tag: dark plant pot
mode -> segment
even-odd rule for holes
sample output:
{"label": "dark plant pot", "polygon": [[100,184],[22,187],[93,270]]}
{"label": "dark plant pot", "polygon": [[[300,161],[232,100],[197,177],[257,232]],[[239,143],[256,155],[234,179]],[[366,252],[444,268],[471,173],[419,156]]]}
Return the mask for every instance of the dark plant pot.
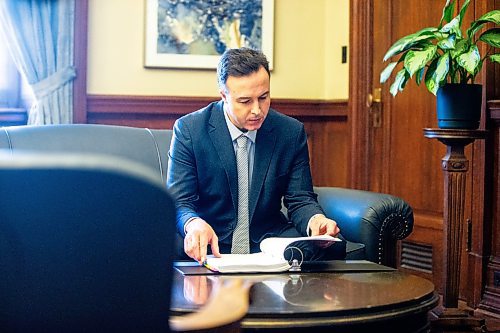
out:
{"label": "dark plant pot", "polygon": [[438,127],[444,129],[478,129],[481,115],[482,95],[482,85],[476,84],[446,84],[437,91],[437,109]]}

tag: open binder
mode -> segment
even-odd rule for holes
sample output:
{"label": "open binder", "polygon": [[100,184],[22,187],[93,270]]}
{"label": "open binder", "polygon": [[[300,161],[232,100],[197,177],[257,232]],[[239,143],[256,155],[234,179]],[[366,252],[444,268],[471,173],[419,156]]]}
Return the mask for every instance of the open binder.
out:
{"label": "open binder", "polygon": [[249,254],[224,254],[220,257],[208,256],[204,266],[213,271],[223,273],[248,273],[271,272],[280,272],[292,270],[298,271],[305,258],[300,246],[300,242],[314,242],[314,245],[320,247],[328,247],[333,243],[342,240],[328,235],[319,235],[321,236],[301,237],[292,238],[274,237],[268,238],[263,240],[260,245],[261,252]]}

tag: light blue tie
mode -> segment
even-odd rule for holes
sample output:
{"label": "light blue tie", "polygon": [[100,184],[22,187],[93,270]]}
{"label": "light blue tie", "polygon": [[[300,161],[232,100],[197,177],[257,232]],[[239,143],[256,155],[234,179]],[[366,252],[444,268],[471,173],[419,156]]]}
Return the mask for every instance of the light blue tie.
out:
{"label": "light blue tie", "polygon": [[231,253],[245,254],[250,252],[249,249],[249,208],[248,204],[249,192],[249,170],[248,166],[249,162],[248,149],[247,150],[248,138],[244,135],[242,135],[236,139],[237,145],[236,156],[238,179],[238,198],[237,221],[236,227],[233,233]]}

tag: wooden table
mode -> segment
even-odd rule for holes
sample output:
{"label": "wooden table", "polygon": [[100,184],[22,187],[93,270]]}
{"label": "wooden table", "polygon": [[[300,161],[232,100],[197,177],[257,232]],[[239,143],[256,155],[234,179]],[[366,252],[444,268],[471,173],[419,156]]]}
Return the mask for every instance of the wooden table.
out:
{"label": "wooden table", "polygon": [[286,273],[262,275],[258,274],[240,275],[184,275],[176,270],[174,274],[173,289],[171,309],[173,314],[178,315],[195,311],[206,302],[214,285],[230,279],[243,278],[254,283],[250,291],[251,302],[247,316],[242,320],[242,328],[246,331],[263,330],[288,331],[320,332],[330,330],[334,332],[365,332],[369,330],[376,332],[425,332],[429,329],[428,312],[438,304],[438,297],[431,282],[422,278],[395,270],[393,271],[365,272]]}

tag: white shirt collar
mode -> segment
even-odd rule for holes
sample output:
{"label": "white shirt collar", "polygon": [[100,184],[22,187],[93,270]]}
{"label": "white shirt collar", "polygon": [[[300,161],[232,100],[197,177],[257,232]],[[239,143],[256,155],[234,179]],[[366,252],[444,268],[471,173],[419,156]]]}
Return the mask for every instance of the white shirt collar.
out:
{"label": "white shirt collar", "polygon": [[257,134],[257,130],[247,131],[248,132],[243,132],[231,122],[225,110],[223,110],[227,126],[229,130],[231,136],[231,140],[234,141],[242,134],[243,134],[248,137],[251,141],[251,142],[255,144],[256,134]]}

